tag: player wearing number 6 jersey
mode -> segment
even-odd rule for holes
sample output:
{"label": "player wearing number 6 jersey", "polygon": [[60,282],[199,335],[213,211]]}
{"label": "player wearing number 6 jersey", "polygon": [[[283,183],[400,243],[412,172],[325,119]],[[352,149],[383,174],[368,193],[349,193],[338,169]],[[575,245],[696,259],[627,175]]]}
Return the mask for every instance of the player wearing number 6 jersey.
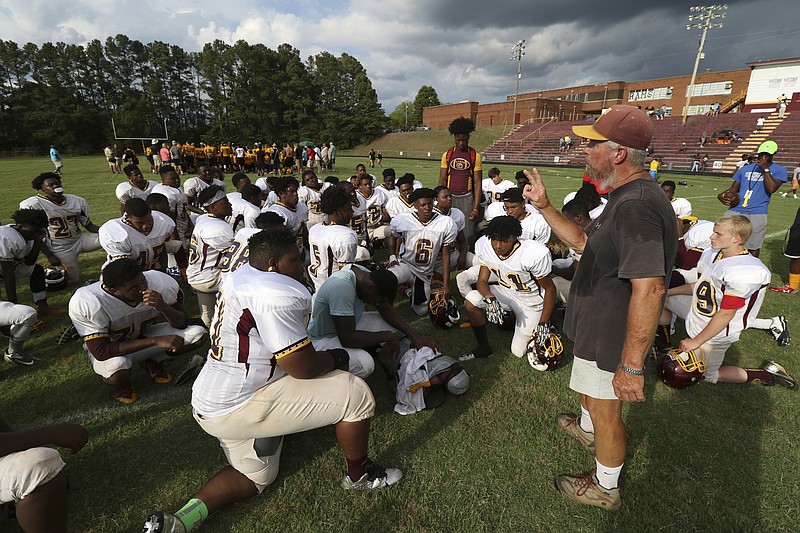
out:
{"label": "player wearing number 6 jersey", "polygon": [[217,291],[221,280],[221,270],[220,265],[223,253],[232,245],[234,238],[233,228],[224,220],[231,215],[231,205],[222,188],[217,186],[210,186],[199,193],[197,201],[208,213],[198,217],[190,243],[189,256],[189,264],[187,270],[187,281],[196,291],[202,322],[208,326],[212,318]]}
{"label": "player wearing number 6 jersey", "polygon": [[744,369],[734,366],[722,366],[726,350],[738,340],[741,333],[756,319],[764,298],[765,290],[771,279],[771,271],[757,258],[752,256],[743,245],[751,237],[752,223],[743,215],[722,216],[716,220],[711,238],[712,247],[704,251],[696,267],[698,277],[696,282],[669,289],[666,306],[669,311],[663,313],[659,323],[669,325],[671,316],[669,310],[685,318],[688,337],[679,343],[681,351],[688,352],[702,348],[706,367],[705,380],[714,383],[718,381],[736,383],[759,381],[766,385],[779,384],[791,389],[796,388],[796,381],[774,362],[767,363],[759,369]]}
{"label": "player wearing number 6 jersey", "polygon": [[[475,251],[481,263],[476,289],[466,294],[465,304],[477,343],[477,348],[461,356],[462,361],[487,357],[493,353],[486,334],[486,316],[484,309],[495,304],[495,299],[503,309],[513,311],[516,317],[515,329],[510,351],[517,357],[522,357],[538,325],[548,325],[555,301],[555,286],[548,276],[552,268],[551,256],[548,247],[537,241],[520,239],[522,228],[519,221],[509,216],[495,217],[487,226],[485,232],[490,240],[478,240],[482,245]],[[497,284],[490,287],[488,283],[490,275],[496,276]]]}
{"label": "player wearing number 6 jersey", "polygon": [[347,475],[340,481],[343,489],[370,490],[394,485],[403,475],[398,469],[382,468],[368,459],[369,425],[374,414],[375,402],[368,386],[363,380],[347,372],[348,356],[344,350],[316,351],[308,337],[305,324],[311,307],[311,295],[300,281],[304,270],[293,232],[281,228],[262,232],[250,239],[250,265],[244,265],[228,277],[222,285],[212,326],[211,343],[208,360],[193,387],[192,403],[194,418],[204,431],[218,439],[230,464],[214,476],[176,514],[157,512],[149,517],[144,528],[146,533],[190,532],[211,514],[230,504],[257,495],[277,478],[282,446],[282,436],[333,425],[347,464]]}
{"label": "player wearing number 6 jersey", "polygon": [[[38,175],[32,182],[32,187],[40,193],[19,203],[21,209],[37,209],[46,212],[49,221],[47,247],[61,262],[67,271],[69,281],[73,282],[79,280],[78,254],[96,250],[100,248],[98,233],[99,227],[92,223],[89,217],[89,208],[85,198],[64,193],[60,176],[51,172]],[[80,226],[86,228],[87,232],[82,232]]]}
{"label": "player wearing number 6 jersey", "polygon": [[442,290],[443,298],[449,298],[448,282],[451,268],[450,253],[457,237],[458,230],[453,218],[434,212],[433,207],[435,192],[428,188],[420,188],[411,193],[409,198],[414,205],[416,212],[399,214],[390,222],[389,248],[392,254],[389,260],[393,263],[390,269],[400,282],[412,285],[412,310],[419,315],[428,313],[428,301],[430,297],[430,283],[433,277],[437,258],[441,251],[442,261],[442,278],[445,282]]}
{"label": "player wearing number 6 jersey", "polygon": [[311,258],[311,263],[308,268],[308,273],[316,291],[335,272],[340,270],[345,265],[355,262],[358,245],[358,238],[355,231],[348,226],[354,214],[350,196],[345,190],[339,187],[332,187],[325,190],[321,195],[320,209],[327,217],[329,221],[313,226],[309,232],[309,243]]}

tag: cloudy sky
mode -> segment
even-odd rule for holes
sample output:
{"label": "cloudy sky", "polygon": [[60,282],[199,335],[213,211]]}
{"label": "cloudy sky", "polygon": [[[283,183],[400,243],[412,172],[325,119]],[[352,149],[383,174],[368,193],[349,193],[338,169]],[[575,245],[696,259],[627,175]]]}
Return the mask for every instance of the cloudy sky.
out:
{"label": "cloudy sky", "polygon": [[[630,81],[691,73],[699,40],[699,30],[686,30],[690,6],[695,4],[681,0],[633,1],[479,0],[306,0],[291,2],[272,0],[187,1],[183,0],[0,0],[0,38],[19,43],[57,41],[79,44],[120,33],[144,42],[161,40],[195,51],[211,40],[261,42],[274,49],[285,41],[298,48],[304,59],[325,49],[337,55],[346,52],[358,58],[367,70],[385,110],[390,113],[402,100],[412,100],[421,85],[433,85],[443,103],[470,99],[485,103],[499,101],[514,93],[517,63],[509,59],[516,40],[527,40],[519,92],[614,80]],[[796,0],[736,0],[729,2],[723,28],[710,30],[701,69],[723,70],[743,68],[747,62],[800,56],[798,15],[800,11]]]}

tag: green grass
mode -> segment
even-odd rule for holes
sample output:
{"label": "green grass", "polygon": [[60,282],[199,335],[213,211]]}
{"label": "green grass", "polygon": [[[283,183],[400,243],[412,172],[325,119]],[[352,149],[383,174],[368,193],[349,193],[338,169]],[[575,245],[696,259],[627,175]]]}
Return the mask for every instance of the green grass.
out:
{"label": "green grass", "polygon": [[[394,414],[392,392],[380,366],[368,380],[378,402],[371,438],[371,454],[382,463],[403,468],[406,477],[397,487],[374,494],[348,494],[337,486],[344,467],[331,427],[289,437],[285,441],[280,476],[263,494],[216,514],[200,530],[214,532],[293,531],[694,531],[796,531],[800,514],[800,469],[796,439],[800,431],[800,395],[778,388],[705,384],[683,391],[668,389],[648,370],[646,385],[647,403],[625,406],[630,446],[622,481],[624,507],[616,515],[567,502],[551,486],[554,475],[593,469],[593,457],[552,423],[555,414],[577,410],[577,396],[568,389],[571,359],[569,342],[563,368],[542,374],[509,354],[510,334],[491,328],[489,334],[497,355],[489,360],[464,364],[471,376],[471,388],[463,398],[451,398],[439,409],[405,417]],[[157,508],[176,510],[227,462],[216,440],[203,432],[191,418],[190,389],[152,384],[139,370],[132,377],[141,399],[127,408],[116,403],[91,369],[79,342],[57,347],[55,340],[67,317],[48,318],[46,333],[33,336],[27,345],[40,360],[33,368],[0,363],[0,415],[14,427],[24,428],[65,421],[82,423],[90,432],[89,445],[66,461],[71,482],[70,532],[139,532],[146,513]],[[64,179],[65,191],[87,197],[97,224],[118,215],[118,203],[112,192],[119,177],[108,174],[103,158],[67,158]],[[37,173],[51,168],[48,158],[0,160],[0,217],[6,224],[20,201],[33,193],[28,183]],[[795,346],[781,348],[763,331],[747,331],[729,352],[728,361],[745,366],[759,365],[764,358],[775,358],[796,375],[800,374],[800,356]],[[782,256],[783,230],[790,224],[800,203],[776,196],[770,211],[769,236],[761,256],[774,273],[773,284],[784,283],[789,262]],[[691,200],[696,214],[711,220],[725,210],[713,197],[729,179],[681,176],[692,184],[676,193]],[[447,355],[456,356],[474,344],[470,329],[434,330],[427,319],[409,316],[405,299],[397,303],[417,329],[436,336]],[[555,203],[580,185],[581,170],[542,168]],[[785,315],[797,333],[798,297],[768,293],[760,316]],[[426,185],[434,184],[439,171],[435,162],[388,159],[383,164],[418,176]],[[103,254],[95,251],[82,260],[82,278],[97,277]],[[340,157],[338,176],[350,175],[358,159]],[[55,305],[66,305],[70,294],[61,291],[51,299]],[[10,523],[0,518],[0,531],[16,531]],[[26,289],[19,291],[22,303],[31,303]],[[500,167],[509,179],[517,167]],[[187,305],[196,312],[196,304],[188,292]],[[179,369],[185,361],[175,361],[170,370]]]}
{"label": "green grass", "polygon": [[[364,144],[342,152],[342,155],[360,157],[363,163],[367,164],[367,155],[370,149],[381,150],[384,156],[384,167],[389,166],[386,158],[404,159],[409,157],[420,158],[432,158],[438,161],[444,151],[453,145],[453,137],[446,128],[437,130],[390,133],[383,136],[370,143]],[[510,132],[510,126],[486,126],[477,128],[470,136],[470,145],[479,151],[483,151],[497,139]]]}

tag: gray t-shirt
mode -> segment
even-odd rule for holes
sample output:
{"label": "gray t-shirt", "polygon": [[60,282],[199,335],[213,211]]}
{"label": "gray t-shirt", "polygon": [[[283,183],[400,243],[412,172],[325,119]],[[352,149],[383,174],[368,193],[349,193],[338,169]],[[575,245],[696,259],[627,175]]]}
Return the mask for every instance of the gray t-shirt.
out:
{"label": "gray t-shirt", "polygon": [[632,288],[631,279],[664,277],[670,273],[674,262],[677,245],[676,217],[668,199],[656,182],[651,179],[637,179],[611,192],[602,215],[588,225],[589,237],[571,286],[564,326],[565,333],[574,343],[574,356],[596,362],[600,369],[614,373],[620,360],[627,332],[627,318]]}
{"label": "gray t-shirt", "polygon": [[336,337],[337,333],[332,316],[346,317],[353,316],[357,325],[365,308],[365,303],[358,298],[356,291],[356,275],[352,270],[357,268],[369,273],[369,270],[359,265],[349,264],[331,275],[314,295],[311,319],[308,328],[309,338],[313,341],[329,337]]}

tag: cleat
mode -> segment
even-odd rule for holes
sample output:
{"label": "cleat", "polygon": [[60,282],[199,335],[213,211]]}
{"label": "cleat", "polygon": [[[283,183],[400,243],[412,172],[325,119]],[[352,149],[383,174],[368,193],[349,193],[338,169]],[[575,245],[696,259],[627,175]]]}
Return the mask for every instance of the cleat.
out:
{"label": "cleat", "polygon": [[73,324],[68,325],[59,335],[57,342],[58,345],[62,345],[67,343],[73,340],[80,338],[78,333]]}
{"label": "cleat", "polygon": [[190,360],[186,368],[185,368],[178,374],[174,384],[176,387],[193,381],[197,376],[205,363],[205,359],[199,355],[194,355]]}
{"label": "cleat", "polygon": [[156,384],[163,384],[170,383],[174,378],[166,371],[161,363],[150,359],[141,362],[141,367],[147,370],[150,377]]}
{"label": "cleat", "polygon": [[7,348],[4,353],[4,357],[5,361],[25,366],[30,366],[34,364],[35,360],[27,351],[23,350],[19,352],[15,352],[11,353]]}
{"label": "cleat", "polygon": [[779,346],[787,346],[790,344],[791,340],[789,333],[785,316],[772,317],[772,323],[769,330],[775,340]]}
{"label": "cleat", "polygon": [[[771,374],[774,378],[774,380],[771,384],[777,384],[791,390],[795,390],[797,387],[797,382],[781,365],[773,361],[763,362],[760,368],[761,369]],[[770,383],[765,383],[769,385]]]}
{"label": "cleat", "polygon": [[555,484],[556,488],[564,497],[585,505],[596,506],[611,511],[616,511],[620,509],[622,504],[619,488],[610,489],[606,489],[600,486],[594,471],[584,476],[578,476],[560,475],[555,478]]}
{"label": "cleat", "polygon": [[580,417],[576,417],[566,414],[561,414],[556,417],[555,421],[559,428],[560,428],[570,435],[574,436],[586,449],[592,452],[595,452],[594,438],[594,434],[584,431],[580,426]]}
{"label": "cleat", "polygon": [[390,486],[395,484],[400,481],[403,475],[399,469],[393,468],[384,468],[368,459],[365,473],[359,480],[355,481],[351,480],[349,476],[345,475],[341,483],[342,488],[349,490],[354,490],[367,491]]}
{"label": "cleat", "polygon": [[114,398],[119,402],[125,405],[130,405],[138,400],[138,395],[130,384],[130,383],[123,384],[114,386]]}
{"label": "cleat", "polygon": [[471,361],[477,359],[486,359],[492,356],[492,354],[484,355],[478,355],[475,351],[471,351],[463,354],[459,357],[459,361],[462,362]]}
{"label": "cleat", "polygon": [[788,283],[784,285],[779,287],[770,287],[770,291],[778,293],[791,294],[795,294],[799,291],[797,289],[793,289]]}
{"label": "cleat", "polygon": [[186,530],[182,522],[170,513],[159,511],[151,514],[146,521],[143,528],[142,533],[185,533]]}

